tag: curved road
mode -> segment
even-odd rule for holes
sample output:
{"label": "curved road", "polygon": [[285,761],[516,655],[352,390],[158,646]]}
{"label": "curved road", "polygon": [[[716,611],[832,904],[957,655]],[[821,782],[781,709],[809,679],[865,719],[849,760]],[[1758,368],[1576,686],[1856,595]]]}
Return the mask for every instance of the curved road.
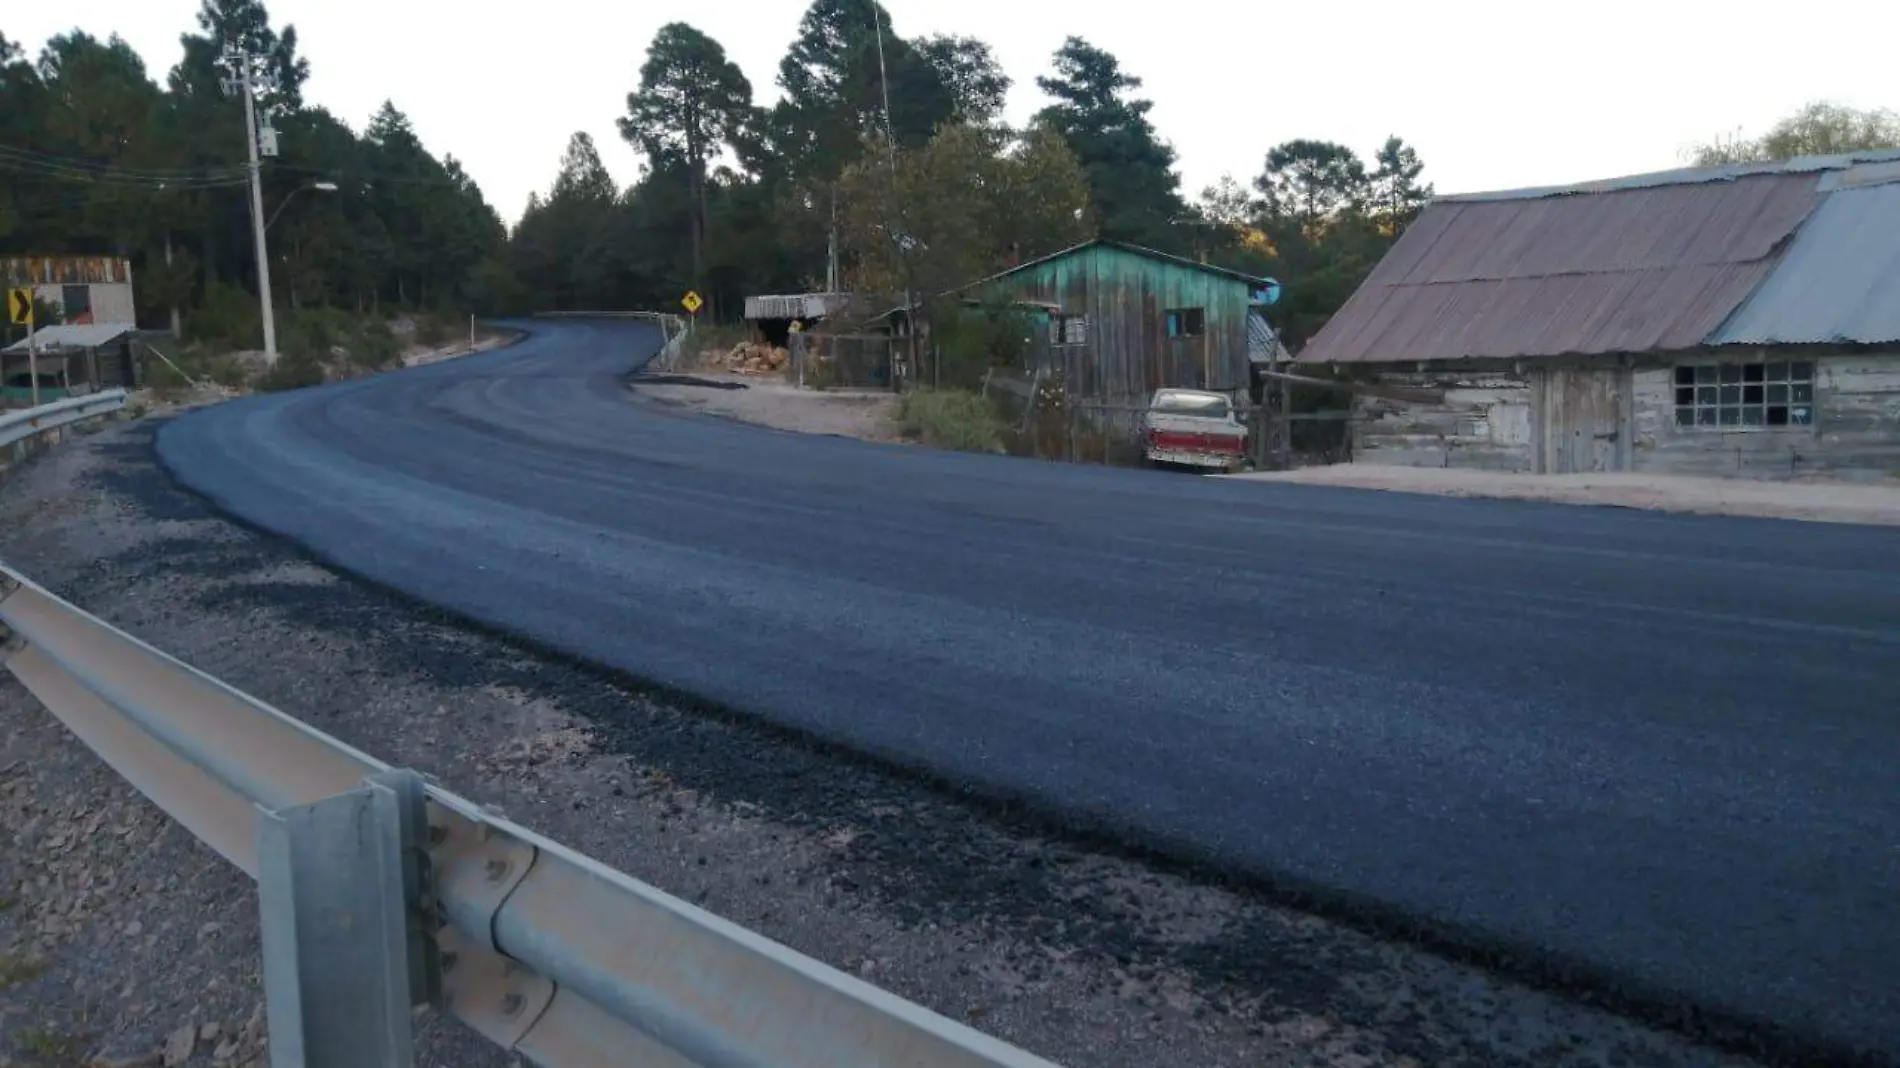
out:
{"label": "curved road", "polygon": [[1165,848],[1503,945],[1535,947],[1644,996],[1673,996],[1841,1049],[1900,1050],[1900,531],[1420,497],[1046,464],[789,434],[685,414],[630,397],[621,379],[658,345],[651,330],[625,323],[535,323],[523,344],[463,360],[301,392],[247,398],[189,415],[164,428],[157,447],[172,472],[237,515],[297,540],[358,574],[596,661]]}

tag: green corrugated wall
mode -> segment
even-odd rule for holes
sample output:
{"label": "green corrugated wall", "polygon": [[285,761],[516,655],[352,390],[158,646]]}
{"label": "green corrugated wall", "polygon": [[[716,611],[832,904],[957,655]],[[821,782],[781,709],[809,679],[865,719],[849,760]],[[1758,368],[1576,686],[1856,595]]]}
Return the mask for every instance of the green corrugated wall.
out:
{"label": "green corrugated wall", "polygon": [[[1082,396],[1130,400],[1162,387],[1192,387],[1226,391],[1245,390],[1248,381],[1247,322],[1250,286],[1240,279],[1141,255],[1108,245],[1093,245],[1024,269],[991,283],[988,298],[1060,304],[1064,314],[1086,314],[1089,318],[1089,345],[1070,356],[1067,375],[1071,392]],[[1166,311],[1183,308],[1202,308],[1206,327],[1200,337],[1170,339],[1166,332]]]}

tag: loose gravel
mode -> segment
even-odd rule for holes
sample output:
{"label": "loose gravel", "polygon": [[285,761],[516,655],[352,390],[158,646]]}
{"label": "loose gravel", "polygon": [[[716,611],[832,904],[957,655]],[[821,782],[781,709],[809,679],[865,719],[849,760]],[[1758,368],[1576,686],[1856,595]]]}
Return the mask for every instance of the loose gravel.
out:
{"label": "loose gravel", "polygon": [[[475,629],[315,566],[286,544],[233,525],[169,482],[152,462],[150,418],[71,442],[0,480],[0,557],[85,609],[353,745],[412,768],[639,878],[887,989],[1069,1066],[1145,1066],[1742,1066],[1753,1061],[1283,908],[1215,880],[1054,836],[1033,821],[642,689],[633,683]],[[253,887],[104,768],[9,676],[0,680],[0,1065],[264,1064],[264,1034]],[[449,1019],[423,1015],[419,1064],[470,1067],[511,1063]]]}

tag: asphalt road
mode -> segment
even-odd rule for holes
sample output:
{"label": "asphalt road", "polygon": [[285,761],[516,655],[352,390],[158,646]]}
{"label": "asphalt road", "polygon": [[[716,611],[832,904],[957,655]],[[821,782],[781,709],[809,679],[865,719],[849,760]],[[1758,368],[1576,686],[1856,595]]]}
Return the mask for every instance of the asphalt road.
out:
{"label": "asphalt road", "polygon": [[240,517],[288,536],[360,575],[601,663],[1164,848],[1492,943],[1528,947],[1624,984],[1829,1044],[1900,1057],[1900,534],[1893,530],[1408,496],[1047,464],[790,434],[684,414],[632,398],[620,379],[658,344],[650,330],[625,324],[559,322],[509,350],[314,390],[247,398],[182,417],[157,440],[172,473]]}

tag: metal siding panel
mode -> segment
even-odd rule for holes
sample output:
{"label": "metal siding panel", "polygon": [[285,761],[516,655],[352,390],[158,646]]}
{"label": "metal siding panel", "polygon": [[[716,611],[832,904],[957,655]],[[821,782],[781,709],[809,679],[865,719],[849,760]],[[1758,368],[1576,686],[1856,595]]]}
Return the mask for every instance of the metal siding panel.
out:
{"label": "metal siding panel", "polygon": [[1790,249],[1752,297],[1710,339],[1711,344],[1877,344],[1900,340],[1900,183],[1833,191],[1797,234]]}

